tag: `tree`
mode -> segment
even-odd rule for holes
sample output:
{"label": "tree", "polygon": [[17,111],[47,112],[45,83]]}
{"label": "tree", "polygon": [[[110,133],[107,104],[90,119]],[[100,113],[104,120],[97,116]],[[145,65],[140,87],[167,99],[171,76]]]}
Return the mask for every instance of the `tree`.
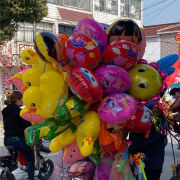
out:
{"label": "tree", "polygon": [[14,34],[18,29],[18,23],[23,22],[33,23],[36,22],[40,22],[40,19],[41,21],[43,17],[47,16],[48,10],[47,5],[46,7],[47,2],[42,0],[0,0],[0,43],[3,41],[10,40],[13,38]]}

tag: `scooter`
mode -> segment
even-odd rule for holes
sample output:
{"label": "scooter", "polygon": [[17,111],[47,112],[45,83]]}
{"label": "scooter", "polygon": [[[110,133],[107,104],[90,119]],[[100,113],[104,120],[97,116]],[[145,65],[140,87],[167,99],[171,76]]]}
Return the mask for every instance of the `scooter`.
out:
{"label": "scooter", "polygon": [[[36,146],[35,149],[36,171],[37,169],[39,172],[37,177],[41,180],[47,180],[52,174],[54,169],[54,165],[52,160],[48,159],[44,159],[46,158],[41,154],[44,153],[50,153],[50,151],[47,147],[43,145],[42,140],[40,140]],[[12,146],[6,146],[6,147],[11,153],[12,151],[11,156],[6,156],[0,157],[0,167],[3,169],[0,175],[0,180],[16,180],[15,176],[13,175],[13,171],[15,171],[18,167],[18,163],[16,159],[18,151]]]}

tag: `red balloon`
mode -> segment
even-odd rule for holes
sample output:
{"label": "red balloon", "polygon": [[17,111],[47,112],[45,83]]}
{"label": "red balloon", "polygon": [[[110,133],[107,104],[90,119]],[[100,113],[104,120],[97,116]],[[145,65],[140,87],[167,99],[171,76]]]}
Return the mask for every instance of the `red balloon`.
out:
{"label": "red balloon", "polygon": [[97,79],[95,77],[92,72],[85,68],[81,67],[74,67],[71,71],[68,76],[68,83],[71,90],[77,97],[87,102],[92,103],[103,100],[102,99],[102,93],[103,93],[101,85]]}
{"label": "red balloon", "polygon": [[96,41],[90,37],[87,36],[83,34],[72,34],[74,35],[70,36],[66,43],[65,48],[66,55],[68,60],[71,65],[76,66],[82,66],[86,68],[92,69],[96,67],[98,65],[101,58],[101,54],[100,49]]}
{"label": "red balloon", "polygon": [[110,44],[107,46],[106,47],[103,53],[103,56],[105,63],[113,65],[117,65],[121,67],[126,70],[128,70],[134,66],[136,64],[138,55],[138,49],[137,45],[131,42],[123,40],[119,41],[115,41]]}
{"label": "red balloon", "polygon": [[152,113],[148,108],[144,106],[145,107],[138,107],[136,112],[135,115],[130,118],[127,122],[125,127],[124,128],[125,131],[133,133],[141,133],[146,132],[145,137],[148,137],[150,131],[152,120],[151,122],[151,117]]}

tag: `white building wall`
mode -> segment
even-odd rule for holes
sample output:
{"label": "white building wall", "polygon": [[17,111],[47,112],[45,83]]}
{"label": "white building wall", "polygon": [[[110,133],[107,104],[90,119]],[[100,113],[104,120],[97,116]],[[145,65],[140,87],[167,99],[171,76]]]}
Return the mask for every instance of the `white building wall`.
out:
{"label": "white building wall", "polygon": [[[94,14],[94,19],[99,22],[101,23],[110,25],[115,21],[122,18],[123,19],[129,19],[125,17],[119,17],[121,16],[106,13],[102,12],[94,11],[93,16]],[[142,20],[138,20],[133,19],[141,28],[143,25]]]}
{"label": "white building wall", "polygon": [[146,37],[146,46],[145,53],[143,58],[147,60],[149,61],[147,62],[155,62],[160,59],[160,36],[155,36],[153,37]]}

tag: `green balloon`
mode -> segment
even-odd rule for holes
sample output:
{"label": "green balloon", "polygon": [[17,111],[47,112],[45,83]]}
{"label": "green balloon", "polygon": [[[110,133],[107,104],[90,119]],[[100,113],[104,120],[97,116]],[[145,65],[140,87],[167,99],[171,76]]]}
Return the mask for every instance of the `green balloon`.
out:
{"label": "green balloon", "polygon": [[[28,127],[25,131],[25,136],[26,144],[30,146],[36,146],[38,141],[40,138],[40,130],[43,128],[49,128],[49,131],[47,135],[41,138],[48,140],[52,140],[53,139],[57,136],[65,131],[69,128],[71,128],[71,131],[74,133],[76,129],[76,126],[70,121],[72,120],[60,121],[53,118],[51,118],[46,120],[42,123],[38,124]],[[57,131],[59,127],[59,126],[63,126],[66,125],[68,126],[66,127],[60,131]]]}
{"label": "green balloon", "polygon": [[88,102],[83,101],[76,97],[71,97],[73,98],[68,99],[68,101],[66,102],[61,106],[57,108],[54,114],[54,117],[59,120],[63,121],[72,119],[83,115],[87,112],[90,105],[90,104],[86,103]]}

